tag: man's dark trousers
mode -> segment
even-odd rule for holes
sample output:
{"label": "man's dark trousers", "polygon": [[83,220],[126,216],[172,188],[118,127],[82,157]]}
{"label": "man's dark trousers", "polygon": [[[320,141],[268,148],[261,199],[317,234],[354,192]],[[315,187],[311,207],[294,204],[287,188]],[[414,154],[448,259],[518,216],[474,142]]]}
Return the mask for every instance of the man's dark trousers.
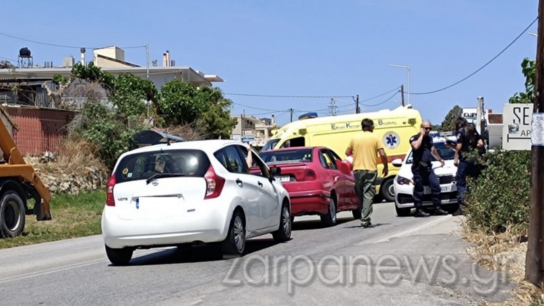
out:
{"label": "man's dark trousers", "polygon": [[414,184],[413,196],[414,200],[414,204],[417,209],[422,208],[422,205],[424,193],[424,185],[429,185],[431,189],[432,201],[434,206],[438,208],[441,203],[440,195],[441,191],[439,180],[433,170],[430,166],[413,165],[411,169],[412,169]]}

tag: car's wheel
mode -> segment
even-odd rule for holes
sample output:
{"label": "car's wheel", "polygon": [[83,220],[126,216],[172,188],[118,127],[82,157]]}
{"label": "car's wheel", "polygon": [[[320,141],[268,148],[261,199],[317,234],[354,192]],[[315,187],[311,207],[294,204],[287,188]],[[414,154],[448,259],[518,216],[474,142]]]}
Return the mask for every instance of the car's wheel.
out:
{"label": "car's wheel", "polygon": [[273,237],[276,242],[284,242],[288,241],[291,237],[292,225],[292,219],[287,202],[282,205],[282,209],[280,219],[280,226],[278,230],[273,233]]}
{"label": "car's wheel", "polygon": [[410,215],[411,213],[411,208],[400,208],[395,205],[396,212],[399,217],[405,217]]}
{"label": "car's wheel", "polygon": [[332,194],[331,195],[328,212],[325,214],[320,216],[321,218],[322,223],[326,226],[333,226],[336,224],[337,218],[337,213],[335,196],[336,195]]}
{"label": "car's wheel", "polygon": [[23,232],[25,225],[25,219],[26,211],[23,200],[17,192],[9,190],[2,194],[0,201],[0,236],[5,238],[14,237],[19,235]]}
{"label": "car's wheel", "polygon": [[388,178],[382,185],[380,189],[380,193],[383,198],[384,198],[386,202],[393,202],[395,201],[394,182],[394,178]]}
{"label": "car's wheel", "polygon": [[132,257],[134,249],[130,248],[126,248],[118,249],[111,248],[106,245],[105,247],[106,249],[106,253],[108,258],[113,265],[127,265],[130,261]]}
{"label": "car's wheel", "polygon": [[358,201],[358,205],[357,209],[352,210],[352,214],[354,218],[355,219],[360,220],[362,217],[362,209],[359,199]]}
{"label": "car's wheel", "polygon": [[246,236],[245,221],[243,215],[239,209],[234,211],[229,228],[228,234],[226,238],[222,243],[221,247],[224,258],[237,257],[244,255],[246,240]]}

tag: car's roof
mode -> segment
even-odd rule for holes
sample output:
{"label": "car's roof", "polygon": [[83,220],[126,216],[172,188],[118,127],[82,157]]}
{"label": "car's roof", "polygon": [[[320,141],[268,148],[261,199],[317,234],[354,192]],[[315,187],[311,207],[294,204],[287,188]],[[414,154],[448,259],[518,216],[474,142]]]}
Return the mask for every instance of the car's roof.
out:
{"label": "car's roof", "polygon": [[243,143],[239,141],[233,140],[220,140],[214,139],[212,140],[202,140],[181,142],[166,144],[153,145],[140,148],[125,152],[122,156],[139,153],[147,152],[151,152],[159,150],[195,149],[201,150],[206,152],[215,151],[225,146],[234,144],[243,145]]}

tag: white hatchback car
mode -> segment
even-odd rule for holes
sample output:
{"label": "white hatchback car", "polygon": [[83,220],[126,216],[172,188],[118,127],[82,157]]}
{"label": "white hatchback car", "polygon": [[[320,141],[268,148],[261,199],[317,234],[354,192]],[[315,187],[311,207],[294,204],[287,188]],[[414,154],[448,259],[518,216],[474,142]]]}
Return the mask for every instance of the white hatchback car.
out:
{"label": "white hatchback car", "polygon": [[291,207],[289,195],[280,182],[275,180],[271,171],[261,159],[252,151],[253,160],[260,168],[260,173],[250,174],[246,163],[247,150],[241,142],[230,140],[205,140],[197,141],[154,145],[133,150],[122,154],[116,164],[107,186],[107,198],[102,217],[102,229],[106,252],[109,259],[114,265],[125,265],[130,261],[135,249],[208,243],[220,246],[224,255],[239,256],[244,254],[246,239],[271,233],[276,241],[281,242],[289,240],[291,236]]}
{"label": "white hatchback car", "polygon": [[[434,137],[433,143],[441,157],[446,161],[444,166],[433,158],[432,166],[436,175],[438,176],[441,188],[441,197],[442,208],[447,211],[452,212],[458,208],[457,191],[455,179],[457,168],[454,164],[454,150],[445,145],[446,138],[442,137]],[[398,216],[407,216],[411,214],[411,209],[414,208],[413,191],[414,186],[411,168],[413,161],[412,149],[406,156],[405,160],[397,159],[393,160],[392,164],[400,169],[398,174],[394,181],[395,203],[396,212]],[[423,206],[432,206],[431,193],[430,186],[424,186]]]}

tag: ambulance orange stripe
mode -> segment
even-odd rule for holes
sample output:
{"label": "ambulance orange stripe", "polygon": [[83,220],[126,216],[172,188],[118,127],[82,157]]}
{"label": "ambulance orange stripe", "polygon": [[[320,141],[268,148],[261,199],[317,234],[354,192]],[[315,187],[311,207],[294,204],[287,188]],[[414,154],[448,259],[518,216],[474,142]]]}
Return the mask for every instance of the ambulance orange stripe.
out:
{"label": "ambulance orange stripe", "polygon": [[[390,163],[395,159],[399,158],[403,160],[405,158],[406,154],[403,154],[399,155],[388,155],[387,158],[388,163]],[[378,159],[378,164],[382,164],[381,158],[379,156]]]}

